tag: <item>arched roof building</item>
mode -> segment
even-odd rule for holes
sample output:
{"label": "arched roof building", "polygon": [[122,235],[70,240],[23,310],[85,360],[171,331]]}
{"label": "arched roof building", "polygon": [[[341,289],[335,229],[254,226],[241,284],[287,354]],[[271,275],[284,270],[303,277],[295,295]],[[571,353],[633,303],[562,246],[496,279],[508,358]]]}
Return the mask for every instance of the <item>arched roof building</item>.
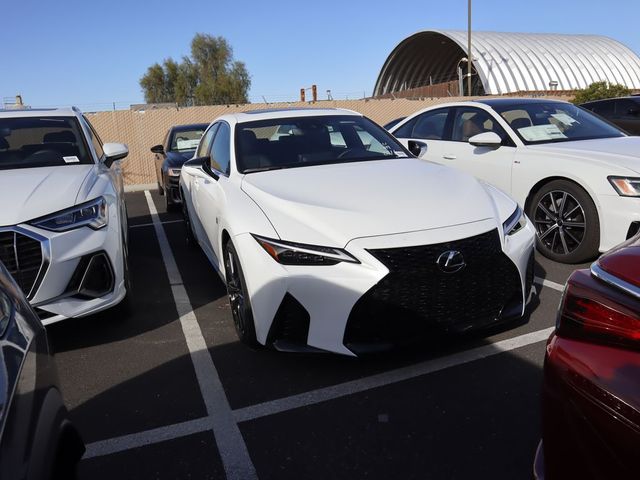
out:
{"label": "arched roof building", "polygon": [[[583,88],[596,81],[606,81],[627,86],[632,89],[640,89],[640,58],[620,42],[604,36],[585,35],[480,32],[472,32],[472,63],[474,74],[473,94],[487,94],[496,95],[521,91],[572,90]],[[431,30],[416,33],[403,40],[390,54],[383,65],[374,89],[374,97],[434,84],[458,80],[457,66],[461,64],[466,74],[466,63],[460,63],[467,56],[467,32],[452,30]]]}

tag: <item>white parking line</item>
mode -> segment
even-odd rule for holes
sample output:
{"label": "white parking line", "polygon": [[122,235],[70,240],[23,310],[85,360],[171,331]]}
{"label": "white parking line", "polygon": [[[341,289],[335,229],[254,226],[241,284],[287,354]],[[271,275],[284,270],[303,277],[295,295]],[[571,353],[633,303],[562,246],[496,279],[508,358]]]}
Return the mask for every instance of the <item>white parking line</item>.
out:
{"label": "white parking line", "polygon": [[208,429],[212,429],[223,465],[228,480],[241,479],[257,479],[257,475],[241,433],[235,420],[216,368],[213,362],[190,302],[166,235],[149,191],[144,191],[159,244],[183,331],[209,418]]}
{"label": "white parking line", "polygon": [[[146,227],[154,226],[153,222],[149,223],[129,225],[129,228],[133,228]],[[168,224],[178,223],[181,223],[185,220],[179,219],[177,220],[173,220],[163,221],[159,222],[163,225]]]}
{"label": "white parking line", "polygon": [[[408,380],[483,359],[519,348],[546,340],[554,329],[552,327],[476,348],[375,375],[259,404],[231,411],[234,422],[243,422],[294,409],[308,406]],[[89,458],[123,451],[210,430],[216,418],[211,416],[168,426],[93,443],[88,445],[85,457]]]}
{"label": "white parking line", "polygon": [[564,285],[539,277],[535,277],[534,282],[561,292],[565,291],[564,290]]}

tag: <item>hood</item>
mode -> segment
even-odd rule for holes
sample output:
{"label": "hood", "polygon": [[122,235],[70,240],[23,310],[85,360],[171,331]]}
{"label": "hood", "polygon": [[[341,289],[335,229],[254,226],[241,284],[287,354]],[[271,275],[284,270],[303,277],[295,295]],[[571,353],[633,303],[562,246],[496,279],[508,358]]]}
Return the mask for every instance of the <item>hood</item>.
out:
{"label": "hood", "polygon": [[0,172],[0,203],[3,207],[0,211],[0,226],[9,226],[19,224],[75,205],[80,190],[87,176],[97,165],[68,165],[51,167],[4,170]]}
{"label": "hood", "polygon": [[165,159],[165,163],[168,168],[181,168],[185,162],[193,157],[195,150],[191,150],[189,151],[182,151],[184,152],[173,151],[167,152]]}
{"label": "hood", "polygon": [[394,234],[439,228],[475,222],[496,217],[496,209],[491,196],[479,182],[470,176],[450,168],[411,158],[361,162],[294,168],[249,174],[243,178],[242,188],[262,209],[282,240],[342,247],[356,238]]}
{"label": "hood", "polygon": [[[541,145],[536,145],[527,147],[539,151],[543,151],[553,155],[562,154],[586,160],[590,160],[602,163],[613,165],[627,169],[640,174],[640,137],[630,137],[622,137],[564,142]],[[612,172],[613,175],[618,172]]]}

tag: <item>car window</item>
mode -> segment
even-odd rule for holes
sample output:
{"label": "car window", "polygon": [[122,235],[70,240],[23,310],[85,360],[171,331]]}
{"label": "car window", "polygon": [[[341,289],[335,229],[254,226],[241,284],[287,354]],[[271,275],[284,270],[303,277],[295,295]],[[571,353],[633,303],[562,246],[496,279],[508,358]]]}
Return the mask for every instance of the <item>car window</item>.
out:
{"label": "car window", "polygon": [[204,128],[199,128],[192,130],[185,130],[173,131],[172,137],[170,141],[169,151],[187,151],[196,149],[204,132]]}
{"label": "car window", "polygon": [[[468,107],[462,107],[456,109],[454,116],[453,123],[452,134],[451,138],[453,141],[466,142],[472,137],[478,134],[488,132],[493,132],[499,135],[501,139],[506,140],[508,137],[505,131],[489,113],[481,109]],[[521,122],[528,122],[528,117],[524,116],[518,116],[513,118],[511,124],[518,124]]]}
{"label": "car window", "polygon": [[423,113],[398,129],[394,134],[397,138],[413,138],[439,140],[444,140],[445,128],[449,110],[447,109],[440,109]]}
{"label": "car window", "polygon": [[616,116],[629,117],[638,117],[638,113],[640,110],[640,104],[630,99],[620,99],[615,101],[615,110]]}
{"label": "car window", "polygon": [[603,138],[625,137],[625,133],[615,126],[604,121],[589,111],[564,102],[530,102],[528,103],[507,103],[493,107],[510,125],[522,141],[526,144],[539,144]]}
{"label": "car window", "polygon": [[219,126],[212,145],[210,154],[211,160],[211,167],[219,172],[224,173],[228,175],[230,170],[230,126],[225,122],[220,122]]}
{"label": "car window", "polygon": [[203,157],[207,155],[210,149],[211,143],[219,125],[220,124],[216,123],[209,128],[201,139],[198,146],[196,157]]}
{"label": "car window", "polygon": [[0,119],[0,170],[9,169],[28,168],[85,164],[95,164],[94,160],[88,149],[85,136],[76,116],[59,117],[13,117]]}
{"label": "car window", "polygon": [[604,116],[611,116],[614,112],[614,102],[610,100],[606,101],[595,102],[590,104],[584,105],[584,109],[585,108],[599,115]]}
{"label": "car window", "polygon": [[267,170],[310,166],[327,163],[341,163],[358,161],[391,159],[408,157],[408,153],[397,140],[381,127],[366,118],[353,115],[323,115],[281,119],[272,119],[241,123],[236,127],[235,140],[237,169],[242,173],[250,173]]}
{"label": "car window", "polygon": [[101,140],[93,128],[92,124],[89,121],[84,115],[82,120],[84,120],[89,131],[90,139],[99,160],[103,157],[104,153]]}

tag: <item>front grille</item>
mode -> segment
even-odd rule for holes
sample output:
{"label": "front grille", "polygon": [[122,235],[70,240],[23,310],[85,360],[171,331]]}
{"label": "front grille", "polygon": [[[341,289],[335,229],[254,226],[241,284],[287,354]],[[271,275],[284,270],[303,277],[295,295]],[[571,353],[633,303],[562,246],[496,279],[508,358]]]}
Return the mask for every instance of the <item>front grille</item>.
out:
{"label": "front grille", "polygon": [[29,295],[35,284],[43,261],[41,242],[25,235],[11,231],[0,232],[0,259],[23,291],[25,295]]}
{"label": "front grille", "polygon": [[[503,253],[498,232],[494,230],[483,234],[460,240],[437,244],[398,248],[367,250],[389,269],[390,273],[358,300],[349,317],[344,338],[344,344],[383,343],[398,343],[429,331],[458,332],[489,325],[498,320],[504,308],[516,302],[522,303],[520,276],[514,263]],[[436,262],[440,254],[450,250],[457,250],[463,255],[466,265],[462,270],[454,273],[443,273]]]}

